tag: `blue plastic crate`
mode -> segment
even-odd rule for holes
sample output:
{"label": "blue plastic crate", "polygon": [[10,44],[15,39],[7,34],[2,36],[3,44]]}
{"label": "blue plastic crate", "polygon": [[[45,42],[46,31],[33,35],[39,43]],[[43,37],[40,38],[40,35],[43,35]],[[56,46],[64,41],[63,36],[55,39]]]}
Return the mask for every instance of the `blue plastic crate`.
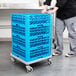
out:
{"label": "blue plastic crate", "polygon": [[45,58],[46,57],[51,56],[51,15],[47,14],[35,13],[20,13],[16,14],[12,14],[11,17],[12,33],[12,54],[17,57],[18,57],[23,60],[27,62],[29,62],[37,60],[41,58]]}

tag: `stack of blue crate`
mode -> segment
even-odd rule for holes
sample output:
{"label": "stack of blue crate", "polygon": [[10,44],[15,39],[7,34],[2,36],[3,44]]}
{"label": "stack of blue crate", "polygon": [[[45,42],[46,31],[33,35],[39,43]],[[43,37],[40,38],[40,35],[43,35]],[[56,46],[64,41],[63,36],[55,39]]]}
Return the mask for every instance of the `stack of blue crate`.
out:
{"label": "stack of blue crate", "polygon": [[26,62],[32,62],[41,58],[45,58],[51,56],[51,15],[47,14],[35,13],[20,13],[16,14],[12,14],[11,17],[11,21],[12,27],[11,25],[12,29],[12,55],[16,56],[17,57]]}

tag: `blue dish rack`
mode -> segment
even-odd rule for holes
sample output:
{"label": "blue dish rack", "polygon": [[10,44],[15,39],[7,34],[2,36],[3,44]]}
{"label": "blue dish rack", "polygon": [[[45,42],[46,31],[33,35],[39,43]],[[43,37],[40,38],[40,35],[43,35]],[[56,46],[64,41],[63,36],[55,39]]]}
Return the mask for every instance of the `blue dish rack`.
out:
{"label": "blue dish rack", "polygon": [[[52,30],[51,25],[51,15],[47,14],[37,13],[18,13],[14,14],[11,14],[11,22],[12,38],[12,51],[11,56],[13,59],[11,60],[15,61],[16,59],[26,64],[26,68],[29,72],[29,67],[27,66],[33,63],[41,61],[47,59],[49,59],[49,62],[52,62],[50,61],[51,55],[51,28]],[[32,66],[30,69],[31,71]]]}

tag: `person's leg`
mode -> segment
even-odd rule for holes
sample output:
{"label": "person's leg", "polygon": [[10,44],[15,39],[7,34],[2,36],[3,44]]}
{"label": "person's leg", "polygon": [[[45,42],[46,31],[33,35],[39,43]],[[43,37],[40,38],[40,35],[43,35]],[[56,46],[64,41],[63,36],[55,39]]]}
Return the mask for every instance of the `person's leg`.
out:
{"label": "person's leg", "polygon": [[75,17],[65,20],[65,23],[67,27],[68,31],[69,40],[70,46],[70,53],[66,54],[67,57],[73,55],[71,56],[76,55],[76,17]]}
{"label": "person's leg", "polygon": [[57,18],[56,21],[56,33],[57,45],[55,53],[53,53],[53,57],[54,56],[57,54],[58,55],[62,54],[63,50],[63,32],[65,28],[65,26],[64,21]]}

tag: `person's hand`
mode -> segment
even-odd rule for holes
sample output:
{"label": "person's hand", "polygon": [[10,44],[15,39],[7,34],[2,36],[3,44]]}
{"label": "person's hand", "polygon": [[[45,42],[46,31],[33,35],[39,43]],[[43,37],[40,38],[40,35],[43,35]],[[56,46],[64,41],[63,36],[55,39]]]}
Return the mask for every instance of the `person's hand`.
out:
{"label": "person's hand", "polygon": [[58,9],[58,7],[54,7],[54,9],[53,10],[49,10],[48,13],[48,14],[52,14],[56,12]]}
{"label": "person's hand", "polygon": [[44,5],[44,7],[42,11],[40,12],[42,13],[46,13],[48,8],[48,5]]}
{"label": "person's hand", "polygon": [[52,14],[56,12],[55,10],[50,10],[49,9],[48,14]]}
{"label": "person's hand", "polygon": [[47,11],[48,10],[44,9],[40,12],[42,13],[46,13]]}

